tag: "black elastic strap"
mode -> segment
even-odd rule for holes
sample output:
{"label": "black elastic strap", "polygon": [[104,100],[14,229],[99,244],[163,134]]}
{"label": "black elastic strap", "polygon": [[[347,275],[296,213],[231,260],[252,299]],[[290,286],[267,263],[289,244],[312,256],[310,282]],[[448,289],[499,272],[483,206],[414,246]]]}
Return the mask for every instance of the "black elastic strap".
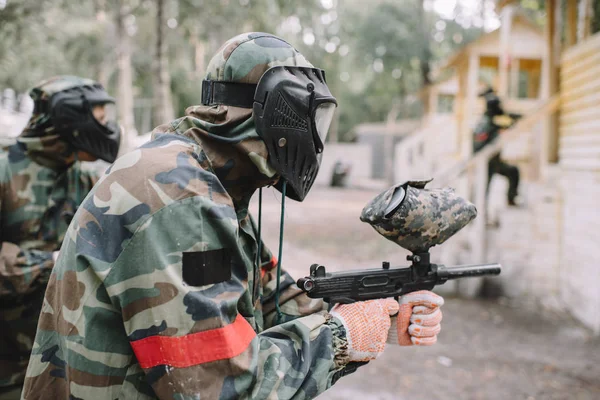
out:
{"label": "black elastic strap", "polygon": [[219,81],[215,81],[203,80],[202,85],[202,105],[225,105],[246,108],[252,108],[257,85],[253,84]]}
{"label": "black elastic strap", "polygon": [[350,362],[342,369],[333,374],[332,383],[333,384],[339,380],[340,378],[353,373],[360,367],[364,365],[368,364],[368,360],[367,362]]}

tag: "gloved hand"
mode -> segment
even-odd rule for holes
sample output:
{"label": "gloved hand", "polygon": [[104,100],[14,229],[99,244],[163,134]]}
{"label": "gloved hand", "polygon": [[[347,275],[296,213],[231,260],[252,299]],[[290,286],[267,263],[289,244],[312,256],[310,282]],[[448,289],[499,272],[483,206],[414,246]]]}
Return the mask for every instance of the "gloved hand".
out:
{"label": "gloved hand", "polygon": [[399,300],[400,306],[398,315],[392,318],[392,323],[388,337],[387,343],[394,344],[398,344],[402,346],[419,345],[432,345],[436,343],[437,339],[437,335],[441,329],[440,323],[442,319],[442,313],[440,308],[444,303],[443,298],[432,292],[423,290],[415,292],[402,296]]}
{"label": "gloved hand", "polygon": [[502,128],[507,128],[511,126],[514,122],[513,118],[507,115],[498,115],[493,117],[493,123],[498,126]]}
{"label": "gloved hand", "polygon": [[400,307],[397,301],[393,299],[382,299],[378,300],[363,301],[350,304],[336,304],[329,313],[340,320],[344,326],[348,343],[349,357],[349,361],[368,361],[377,358],[383,351],[385,347],[386,341],[391,324],[391,316],[397,314]]}

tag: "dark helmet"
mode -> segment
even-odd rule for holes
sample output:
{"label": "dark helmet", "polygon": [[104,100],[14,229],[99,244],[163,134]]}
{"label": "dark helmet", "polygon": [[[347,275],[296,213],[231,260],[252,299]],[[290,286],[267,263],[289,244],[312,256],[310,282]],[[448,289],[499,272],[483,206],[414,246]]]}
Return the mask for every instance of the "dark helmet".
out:
{"label": "dark helmet", "polygon": [[92,80],[71,76],[59,76],[43,82],[30,91],[30,95],[34,101],[34,109],[33,114],[23,134],[24,137],[38,137],[50,135],[58,135],[62,140],[70,145],[71,149],[84,151],[98,158],[111,163],[116,159],[120,143],[121,129],[115,121],[109,121],[105,126],[93,116],[92,111],[95,106],[115,103],[114,99],[108,95],[102,85]]}
{"label": "dark helmet", "polygon": [[504,114],[501,101],[499,97],[491,87],[487,87],[485,90],[479,93],[479,97],[483,97],[486,103],[486,113],[492,115],[500,115]]}
{"label": "dark helmet", "polygon": [[[203,105],[223,105],[252,109],[256,132],[265,143],[269,154],[268,162],[288,185],[286,196],[302,202],[314,183],[319,169],[326,136],[337,104],[326,83],[324,71],[313,67],[299,52],[282,39],[267,33],[246,33],[230,39],[213,58],[209,64],[207,78],[203,81],[202,100]],[[281,179],[276,187],[281,188]]]}

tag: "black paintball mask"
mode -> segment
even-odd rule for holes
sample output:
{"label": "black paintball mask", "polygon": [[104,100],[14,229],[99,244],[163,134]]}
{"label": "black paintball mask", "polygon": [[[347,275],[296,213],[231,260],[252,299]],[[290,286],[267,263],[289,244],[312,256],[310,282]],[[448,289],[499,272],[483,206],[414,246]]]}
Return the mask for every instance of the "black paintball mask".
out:
{"label": "black paintball mask", "polygon": [[326,83],[324,70],[315,68],[291,66],[276,66],[267,70],[256,85],[221,81],[203,81],[202,104],[207,105],[221,104],[252,109],[257,132],[265,143],[269,154],[269,163],[282,178],[275,187],[281,191],[283,180],[287,183],[286,196],[298,201],[303,201],[315,181],[321,162],[324,145],[337,103]]}
{"label": "black paintball mask", "polygon": [[121,132],[119,125],[114,121],[110,121],[104,125],[95,118],[92,111],[94,106],[114,104],[115,100],[108,94],[100,84],[79,86],[55,93],[49,100],[50,115],[57,134],[61,136],[65,142],[69,143],[74,149],[84,151],[98,158],[110,163],[115,161],[119,149]]}

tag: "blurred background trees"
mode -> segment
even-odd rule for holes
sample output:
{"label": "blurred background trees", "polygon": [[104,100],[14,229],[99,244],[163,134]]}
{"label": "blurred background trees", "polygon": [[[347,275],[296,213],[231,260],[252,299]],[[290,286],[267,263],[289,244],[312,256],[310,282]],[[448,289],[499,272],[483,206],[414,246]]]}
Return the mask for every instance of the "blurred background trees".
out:
{"label": "blurred background trees", "polygon": [[[423,84],[433,79],[432,72],[438,62],[482,33],[499,26],[494,0],[370,0],[309,0],[301,2],[290,0],[84,0],[76,2],[65,0],[0,0],[0,88],[10,87],[22,93],[41,79],[58,74],[73,74],[94,78],[102,82],[119,101],[118,112],[122,124],[129,130],[145,133],[156,125],[182,115],[186,107],[199,102],[202,77],[211,56],[225,40],[244,31],[267,31],[283,36],[317,66],[326,70],[329,83],[340,104],[338,118],[332,129],[332,136],[349,141],[351,129],[356,123],[385,120],[390,114],[394,118],[418,117],[421,108],[413,96]],[[543,16],[543,0],[522,0],[521,4],[530,11],[533,19]]]}

